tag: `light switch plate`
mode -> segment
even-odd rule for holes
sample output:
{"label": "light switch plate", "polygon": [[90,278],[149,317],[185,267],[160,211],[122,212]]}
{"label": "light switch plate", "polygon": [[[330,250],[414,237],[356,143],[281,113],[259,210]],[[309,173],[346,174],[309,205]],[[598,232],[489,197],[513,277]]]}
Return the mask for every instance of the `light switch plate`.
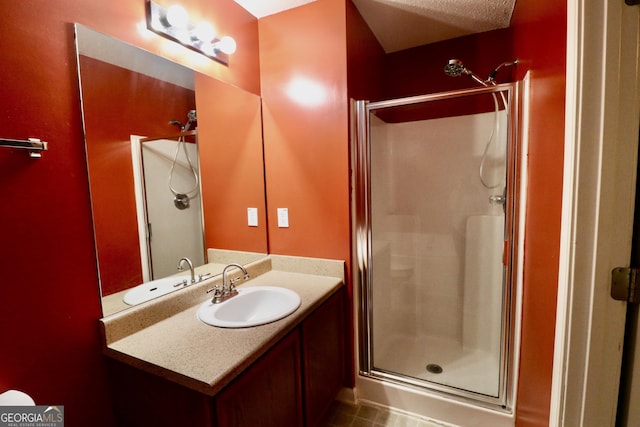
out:
{"label": "light switch plate", "polygon": [[278,227],[283,228],[287,228],[289,227],[289,223],[288,208],[277,208],[277,217]]}
{"label": "light switch plate", "polygon": [[254,208],[250,207],[251,208],[247,208],[248,226],[255,227],[259,226],[258,225],[258,208]]}

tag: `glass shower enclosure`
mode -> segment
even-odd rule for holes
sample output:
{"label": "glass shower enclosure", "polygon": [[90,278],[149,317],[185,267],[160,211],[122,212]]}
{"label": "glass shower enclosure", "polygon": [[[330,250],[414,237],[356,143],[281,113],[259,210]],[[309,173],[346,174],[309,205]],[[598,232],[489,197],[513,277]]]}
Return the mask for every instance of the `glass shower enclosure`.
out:
{"label": "glass shower enclosure", "polygon": [[501,409],[509,409],[512,357],[516,240],[519,158],[516,134],[517,100],[515,84],[506,84],[487,87],[377,102],[356,101],[355,198],[355,237],[359,290],[359,344],[360,374]]}

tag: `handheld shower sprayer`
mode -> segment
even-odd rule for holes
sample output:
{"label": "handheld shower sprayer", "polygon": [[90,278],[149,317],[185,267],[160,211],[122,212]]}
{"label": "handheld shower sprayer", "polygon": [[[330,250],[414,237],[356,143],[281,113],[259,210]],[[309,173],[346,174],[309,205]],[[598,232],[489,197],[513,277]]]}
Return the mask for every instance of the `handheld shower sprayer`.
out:
{"label": "handheld shower sprayer", "polygon": [[196,110],[189,110],[187,114],[187,117],[188,121],[184,124],[180,121],[175,119],[171,119],[168,123],[173,126],[178,126],[182,132],[187,131],[188,131],[190,127],[193,123],[197,121],[197,115]]}
{"label": "handheld shower sprayer", "polygon": [[[183,135],[179,136],[174,157],[169,174],[168,183],[170,191],[174,194],[174,204],[177,209],[182,210],[187,209],[190,205],[190,200],[198,195],[199,187],[199,179],[197,171],[193,163],[190,158],[186,145],[185,139]],[[173,185],[174,171],[178,158],[181,146],[194,181],[194,185],[189,191],[183,192],[176,190]],[[197,117],[196,110],[189,110],[187,113],[187,122],[183,124],[182,122],[174,119],[169,121],[169,125],[179,126],[181,132],[187,132],[193,123],[197,121]]]}

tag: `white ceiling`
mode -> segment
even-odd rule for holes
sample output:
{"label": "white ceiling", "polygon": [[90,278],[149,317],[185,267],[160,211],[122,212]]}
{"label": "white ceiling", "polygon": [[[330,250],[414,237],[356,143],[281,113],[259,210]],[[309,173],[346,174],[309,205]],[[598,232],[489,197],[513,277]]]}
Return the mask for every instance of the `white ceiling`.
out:
{"label": "white ceiling", "polygon": [[[516,0],[352,0],[386,52],[392,52],[439,41],[501,28],[505,28],[509,26]],[[273,14],[309,3],[316,0],[234,0],[257,18]]]}

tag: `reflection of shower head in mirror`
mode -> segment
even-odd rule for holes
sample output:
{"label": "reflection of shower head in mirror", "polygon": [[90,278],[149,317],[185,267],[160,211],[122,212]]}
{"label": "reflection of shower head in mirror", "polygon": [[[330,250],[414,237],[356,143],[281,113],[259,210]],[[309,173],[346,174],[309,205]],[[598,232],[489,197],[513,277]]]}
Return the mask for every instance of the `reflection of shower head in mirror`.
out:
{"label": "reflection of shower head in mirror", "polygon": [[188,131],[192,125],[193,123],[197,121],[197,115],[196,110],[189,110],[187,114],[187,119],[189,120],[185,123],[175,119],[171,119],[168,123],[173,126],[178,126],[180,129],[180,131]]}
{"label": "reflection of shower head in mirror", "polygon": [[185,127],[183,123],[177,120],[173,119],[169,121],[169,124],[173,126],[178,126],[180,129],[180,131],[183,131]]}

